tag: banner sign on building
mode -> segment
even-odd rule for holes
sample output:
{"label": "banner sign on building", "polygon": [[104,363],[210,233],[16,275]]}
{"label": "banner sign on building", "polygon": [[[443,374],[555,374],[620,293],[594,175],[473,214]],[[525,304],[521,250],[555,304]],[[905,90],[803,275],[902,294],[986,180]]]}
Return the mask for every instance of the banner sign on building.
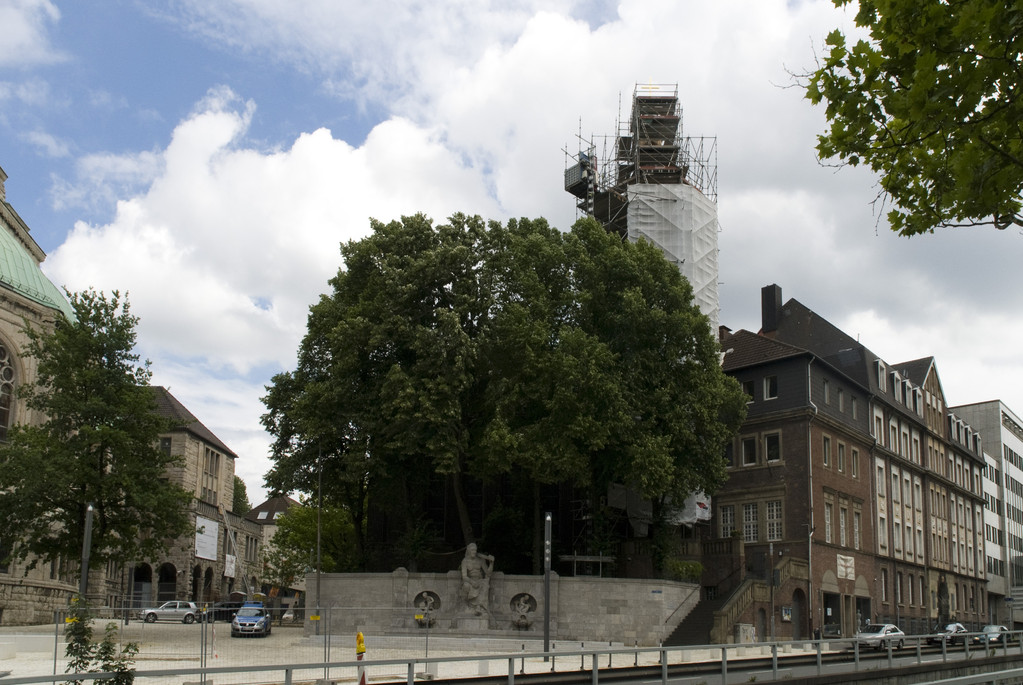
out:
{"label": "banner sign on building", "polygon": [[236,576],[235,567],[236,569],[236,559],[235,555],[229,554],[225,554],[225,565],[224,576],[231,578],[235,578]]}
{"label": "banner sign on building", "polygon": [[195,553],[196,557],[215,561],[217,558],[217,552],[219,533],[219,524],[215,521],[202,517],[196,516]]}

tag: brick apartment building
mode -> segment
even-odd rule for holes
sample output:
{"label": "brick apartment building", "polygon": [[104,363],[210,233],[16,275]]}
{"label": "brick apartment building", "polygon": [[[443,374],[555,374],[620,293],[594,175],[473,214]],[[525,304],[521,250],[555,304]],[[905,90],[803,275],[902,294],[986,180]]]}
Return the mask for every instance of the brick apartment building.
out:
{"label": "brick apartment building", "polygon": [[709,641],[734,641],[745,626],[760,640],[849,635],[866,622],[894,622],[910,633],[926,633],[940,620],[958,620],[975,627],[988,620],[984,544],[983,453],[979,434],[948,409],[933,357],[890,364],[795,299],[782,304],[780,287],[773,285],[762,289],[762,326],[760,332],[722,330],[723,367],[749,394],[748,417],[726,458],[730,461],[728,483],[715,495],[711,527],[689,553],[704,562],[704,609],[692,615],[713,616]]}

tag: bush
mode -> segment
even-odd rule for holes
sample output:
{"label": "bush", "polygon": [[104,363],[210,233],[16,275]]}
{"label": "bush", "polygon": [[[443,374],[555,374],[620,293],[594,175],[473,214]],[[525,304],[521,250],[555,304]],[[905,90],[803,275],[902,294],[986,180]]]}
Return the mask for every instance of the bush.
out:
{"label": "bush", "polygon": [[[99,643],[93,642],[92,617],[88,603],[76,596],[72,600],[65,631],[66,648],[65,655],[68,659],[65,673],[96,673],[100,672],[117,673],[117,676],[103,681],[112,685],[132,685],[135,675],[134,658],[139,648],[138,643],[128,642],[118,653],[116,641],[116,625],[113,621],[106,625],[103,638]],[[68,680],[68,685],[79,685],[84,681],[78,680]]]}

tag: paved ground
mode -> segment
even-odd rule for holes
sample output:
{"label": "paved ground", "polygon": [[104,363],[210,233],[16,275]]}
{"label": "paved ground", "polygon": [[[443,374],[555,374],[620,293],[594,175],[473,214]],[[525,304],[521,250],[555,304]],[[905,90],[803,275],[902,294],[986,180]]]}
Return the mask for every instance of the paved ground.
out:
{"label": "paved ground", "polygon": [[[330,680],[355,682],[359,679],[356,666],[323,669],[322,663],[352,662],[356,660],[354,635],[335,636],[329,641],[317,636],[305,637],[301,626],[274,626],[271,636],[263,638],[231,638],[229,623],[187,625],[167,623],[148,624],[132,620],[128,625],[116,623],[117,638],[120,643],[137,642],[140,648],[135,667],[139,672],[173,668],[201,667],[204,641],[207,667],[318,664],[316,668],[297,672],[292,676],[297,683],[326,678]],[[378,661],[449,657],[462,657],[542,651],[542,641],[495,641],[473,638],[442,638],[417,634],[409,637],[365,635],[367,651],[364,661],[369,681],[406,679],[407,664],[373,664]],[[11,677],[65,673],[63,627],[46,626],[0,627],[0,672],[11,671]],[[440,676],[506,674],[509,667],[507,658],[414,666],[417,672],[431,671]],[[213,683],[280,683],[285,680],[282,669],[248,674],[215,674],[208,677]],[[541,658],[515,659],[515,672],[544,672],[553,667]],[[183,677],[138,679],[139,685],[201,681],[197,675]],[[554,658],[554,666],[559,670],[576,670],[583,666],[580,656]],[[580,643],[553,643],[554,652],[584,649]],[[636,658],[632,655],[615,655],[614,666],[631,666]],[[4,659],[5,644],[16,643],[15,655]],[[649,653],[640,657],[640,663],[656,663],[656,653]],[[107,620],[94,623],[94,634],[100,637]],[[608,648],[604,645],[586,645],[585,649]],[[608,658],[604,656],[599,666],[606,667]],[[584,666],[589,667],[591,659],[587,656]]]}

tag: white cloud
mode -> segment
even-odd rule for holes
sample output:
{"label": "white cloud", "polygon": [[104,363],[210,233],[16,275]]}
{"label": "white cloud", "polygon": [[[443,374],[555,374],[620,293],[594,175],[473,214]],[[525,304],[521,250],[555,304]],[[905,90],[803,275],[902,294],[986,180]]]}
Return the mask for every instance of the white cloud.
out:
{"label": "white cloud", "polygon": [[13,101],[36,107],[48,104],[51,96],[51,89],[48,83],[37,79],[18,82],[0,81],[0,102]]}
{"label": "white cloud", "polygon": [[51,134],[39,130],[28,132],[22,136],[25,140],[42,151],[44,155],[53,158],[67,157],[70,153],[68,144]]}
{"label": "white cloud", "polygon": [[169,146],[141,164],[134,158],[106,157],[88,164],[99,177],[156,172],[144,191],[118,202],[115,219],[104,225],[79,224],[43,265],[53,281],[75,291],[87,288],[128,291],[134,313],[140,316],[139,352],[154,362],[155,382],[165,384],[237,452],[241,449],[231,436],[260,451],[251,456],[265,471],[266,436],[258,429],[259,399],[272,369],[292,368],[308,311],[340,266],[340,243],[367,235],[370,216],[387,221],[422,210],[440,221],[456,210],[493,216],[497,210],[478,174],[464,166],[460,158],[443,147],[436,134],[400,118],[376,126],[361,147],[354,148],[323,129],[300,136],[288,150],[255,150],[242,142],[254,108],[221,88],[203,100],[192,115],[177,126]]}
{"label": "white cloud", "polygon": [[57,62],[63,60],[64,56],[52,47],[48,35],[48,28],[60,20],[60,12],[50,0],[7,0],[0,4],[0,27],[3,27],[3,40],[0,40],[0,66],[9,67],[19,67]]}

